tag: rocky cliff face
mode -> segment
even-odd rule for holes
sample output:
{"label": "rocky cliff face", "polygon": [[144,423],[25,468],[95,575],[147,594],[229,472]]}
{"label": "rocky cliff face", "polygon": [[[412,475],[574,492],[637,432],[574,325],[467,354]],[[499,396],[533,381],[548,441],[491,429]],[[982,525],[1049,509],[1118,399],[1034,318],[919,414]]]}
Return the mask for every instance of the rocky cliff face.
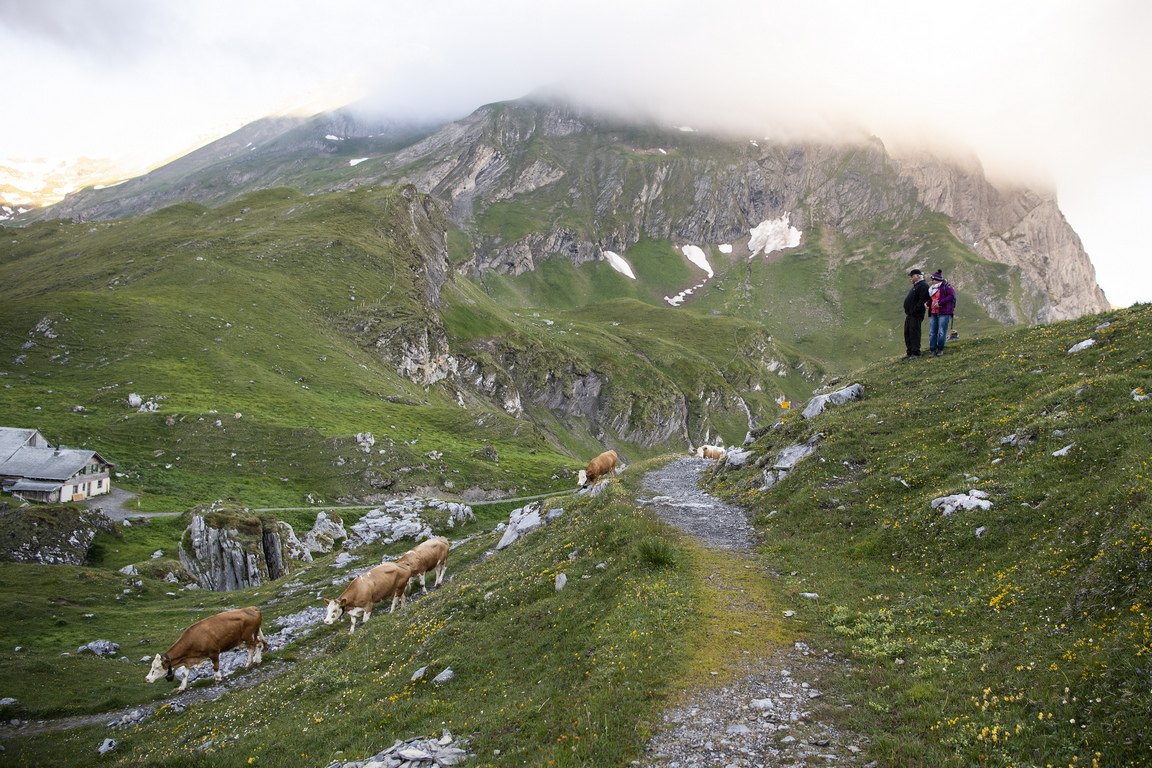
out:
{"label": "rocky cliff face", "polygon": [[[964,286],[993,316],[1004,322],[1048,322],[1106,310],[1108,305],[1086,253],[1050,193],[1022,188],[997,188],[987,181],[978,163],[946,160],[925,154],[895,160],[878,140],[839,145],[809,143],[739,142],[689,137],[610,124],[565,105],[523,103],[490,105],[393,157],[381,179],[407,181],[449,202],[449,214],[459,226],[474,229],[488,207],[509,200],[530,200],[534,194],[564,203],[550,209],[557,224],[513,238],[473,234],[477,245],[473,271],[519,274],[536,268],[541,260],[559,255],[577,265],[600,258],[602,251],[622,252],[645,236],[695,244],[733,243],[736,255],[745,255],[749,231],[761,222],[788,215],[796,228],[829,227],[850,238],[873,230],[878,222],[900,229],[928,211],[950,216],[954,236],[979,257],[1020,270],[1022,299],[1015,306],[1003,306],[979,285]],[[572,210],[585,211],[586,219],[570,224]]]}
{"label": "rocky cliff face", "polygon": [[219,508],[214,505],[202,505],[191,512],[191,520],[179,545],[180,562],[201,588],[216,591],[229,591],[261,584],[291,573],[293,560],[311,561],[311,554],[296,537],[290,525],[273,519],[250,516],[247,510]]}
{"label": "rocky cliff face", "polygon": [[1023,286],[1032,299],[1033,315],[1023,317],[1013,311],[1010,319],[1014,322],[1053,322],[1105,311],[1110,305],[1096,281],[1095,270],[1078,237],[1059,209],[1054,194],[1020,187],[999,189],[987,181],[978,160],[944,162],[925,153],[901,159],[897,165],[901,176],[912,181],[920,201],[931,210],[951,217],[953,234],[983,258],[1018,268],[1026,277]]}

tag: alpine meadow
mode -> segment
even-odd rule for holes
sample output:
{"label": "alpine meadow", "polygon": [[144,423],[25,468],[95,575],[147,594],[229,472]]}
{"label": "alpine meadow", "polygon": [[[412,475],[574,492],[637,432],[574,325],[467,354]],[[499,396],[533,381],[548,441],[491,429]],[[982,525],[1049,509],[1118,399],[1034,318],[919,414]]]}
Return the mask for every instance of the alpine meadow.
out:
{"label": "alpine meadow", "polygon": [[[1152,308],[1109,308],[1082,247],[1047,191],[992,186],[973,159],[894,156],[873,136],[837,145],[723,136],[625,122],[541,97],[489,105],[450,125],[396,125],[345,112],[261,121],[150,174],[19,215],[0,228],[0,427],[37,432],[55,446],[95,452],[112,464],[114,494],[55,504],[4,495],[0,508],[0,763],[17,766],[421,766],[414,740],[441,740],[444,766],[536,766],[1141,766],[1152,763]],[[220,684],[202,664],[184,694],[144,676],[194,622],[247,605],[260,608],[266,640],[261,664],[228,663]],[[403,609],[378,601],[365,622],[324,624],[324,604],[370,567],[397,559],[429,535],[451,541],[446,579],[416,582]],[[752,547],[725,551],[659,516],[646,477],[686,460],[699,472],[699,490],[744,512]],[[942,270],[959,293],[953,337],[941,356],[904,361],[903,306],[910,269]],[[813,692],[795,719],[771,719],[750,702],[730,711],[698,711],[697,698],[743,678],[752,659],[787,658]],[[685,763],[653,747],[678,706],[715,720],[717,736]],[[217,592],[198,554],[212,540],[241,582]],[[576,487],[580,470],[610,448],[622,469],[588,488]],[[741,742],[746,732],[766,734],[770,751]],[[704,444],[725,447],[722,459],[694,458]],[[119,646],[111,655],[85,649],[99,639]],[[94,524],[88,510],[118,509]]]}

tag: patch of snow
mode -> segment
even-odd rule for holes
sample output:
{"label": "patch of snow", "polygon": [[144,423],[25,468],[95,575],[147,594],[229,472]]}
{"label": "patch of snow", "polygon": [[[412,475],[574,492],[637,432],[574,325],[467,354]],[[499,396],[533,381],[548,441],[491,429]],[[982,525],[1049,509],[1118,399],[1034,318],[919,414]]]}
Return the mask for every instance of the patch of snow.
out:
{"label": "patch of snow", "polygon": [[343,140],[342,138],[334,135],[329,134],[325,136],[325,139],[334,141],[338,141]]}
{"label": "patch of snow", "polygon": [[604,257],[615,270],[634,280],[636,279],[634,272],[628,262],[616,253],[609,251],[603,251],[602,254]]}
{"label": "patch of snow", "polygon": [[113,187],[118,186],[126,182],[128,179],[127,179],[111,184],[99,184],[94,186],[94,190],[99,190]]}
{"label": "patch of snow", "polygon": [[686,258],[695,265],[706,272],[709,278],[714,277],[714,272],[704,252],[700,247],[693,245],[686,245],[681,249]]}
{"label": "patch of snow", "polygon": [[732,244],[720,244],[718,247],[720,252],[724,254],[728,254],[732,253],[733,249]]}
{"label": "patch of snow", "polygon": [[762,252],[766,255],[775,251],[797,247],[800,243],[802,232],[790,225],[790,214],[785,214],[782,218],[771,220],[765,220],[750,231],[749,250],[752,257]]}
{"label": "patch of snow", "polygon": [[350,166],[354,166],[369,159],[368,157],[362,158],[352,159],[348,162]]}

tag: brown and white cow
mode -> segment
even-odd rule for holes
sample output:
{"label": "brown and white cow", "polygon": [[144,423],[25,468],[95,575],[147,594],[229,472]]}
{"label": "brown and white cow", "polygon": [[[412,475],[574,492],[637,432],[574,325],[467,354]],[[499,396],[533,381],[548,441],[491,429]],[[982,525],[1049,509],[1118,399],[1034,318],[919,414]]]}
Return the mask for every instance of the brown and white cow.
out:
{"label": "brown and white cow", "polygon": [[324,624],[333,624],[345,614],[349,616],[351,623],[350,633],[354,632],[357,618],[366,623],[369,619],[375,604],[391,597],[392,601],[391,610],[396,612],[398,603],[402,609],[406,601],[406,594],[411,571],[408,567],[389,562],[380,565],[354,578],[345,589],[338,599],[332,600],[322,598],[327,605],[327,611]]}
{"label": "brown and white cow", "polygon": [[579,487],[593,486],[601,477],[615,475],[618,458],[617,453],[613,450],[609,450],[594,458],[585,469],[579,471],[578,482]]}
{"label": "brown and white cow", "polygon": [[422,594],[427,594],[425,583],[425,573],[434,570],[436,577],[434,589],[439,587],[443,579],[446,568],[446,563],[451,547],[447,538],[437,537],[432,539],[426,540],[404,554],[394,562],[398,565],[410,567],[412,579],[418,576]]}
{"label": "brown and white cow", "polygon": [[262,615],[259,609],[253,605],[247,608],[230,610],[201,620],[186,628],[176,642],[165,652],[155,656],[150,670],[145,679],[151,683],[163,676],[170,682],[174,679],[176,670],[183,667],[185,672],[177,692],[185,691],[192,668],[206,660],[211,660],[215,673],[214,678],[217,683],[222,681],[219,659],[220,654],[244,645],[248,651],[248,658],[244,668],[249,668],[253,663],[260,664],[265,640],[261,632]]}
{"label": "brown and white cow", "polygon": [[723,447],[710,445],[704,445],[696,448],[696,454],[698,458],[717,459],[722,458],[725,454],[725,450]]}

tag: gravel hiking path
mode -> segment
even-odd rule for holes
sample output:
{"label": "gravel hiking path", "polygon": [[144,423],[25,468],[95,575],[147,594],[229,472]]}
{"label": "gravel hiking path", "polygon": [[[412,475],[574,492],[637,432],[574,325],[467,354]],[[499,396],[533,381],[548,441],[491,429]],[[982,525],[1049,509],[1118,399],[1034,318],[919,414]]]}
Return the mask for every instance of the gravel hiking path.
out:
{"label": "gravel hiking path", "polygon": [[[835,727],[831,719],[843,705],[820,693],[820,679],[844,672],[847,664],[833,655],[814,650],[802,641],[755,644],[752,651],[734,649],[724,661],[728,673],[702,671],[705,685],[688,685],[654,729],[643,760],[631,763],[644,768],[798,768],[802,766],[870,766],[862,740]],[[700,475],[713,461],[699,458],[681,458],[645,475],[641,486],[655,495],[639,497],[639,502],[654,511],[660,518],[703,543],[719,557],[709,561],[705,585],[723,608],[711,618],[719,626],[708,638],[723,643],[724,637],[742,634],[725,624],[725,616],[757,619],[750,627],[785,622],[779,607],[766,604],[777,600],[769,581],[772,577],[754,557],[756,534],[743,509],[714,498],[698,487]],[[761,589],[748,588],[752,578]],[[718,682],[707,685],[711,675]]]}

